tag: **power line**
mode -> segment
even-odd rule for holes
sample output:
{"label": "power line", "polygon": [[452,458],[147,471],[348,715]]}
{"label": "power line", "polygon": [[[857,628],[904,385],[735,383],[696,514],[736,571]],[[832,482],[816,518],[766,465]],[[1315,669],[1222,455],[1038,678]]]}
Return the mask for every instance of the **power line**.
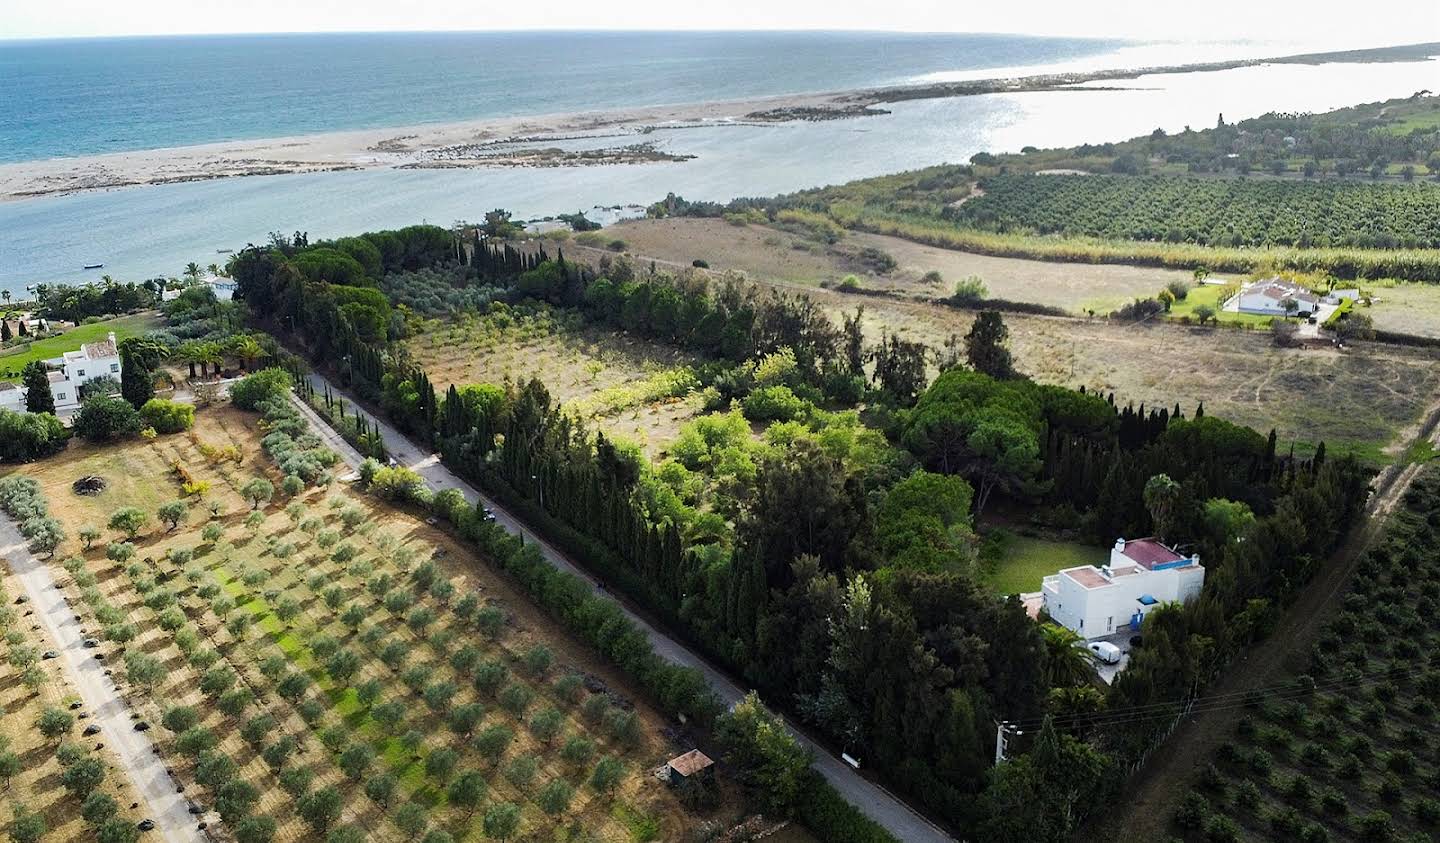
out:
{"label": "power line", "polygon": [[[1192,711],[1213,711],[1250,705],[1259,697],[1282,701],[1306,697],[1314,693],[1368,685],[1412,672],[1414,667],[1407,665],[1390,668],[1354,680],[1338,679],[1316,682],[1313,688],[1290,683],[1243,691],[1193,698],[1193,702],[1182,699],[1087,714],[1060,715],[1049,718],[1057,725],[1112,725],[1117,723],[1140,722],[1157,717],[1173,717],[1189,703]],[[1008,721],[1009,726],[1024,730],[1039,728],[1046,718],[1038,717],[1020,721]]]}

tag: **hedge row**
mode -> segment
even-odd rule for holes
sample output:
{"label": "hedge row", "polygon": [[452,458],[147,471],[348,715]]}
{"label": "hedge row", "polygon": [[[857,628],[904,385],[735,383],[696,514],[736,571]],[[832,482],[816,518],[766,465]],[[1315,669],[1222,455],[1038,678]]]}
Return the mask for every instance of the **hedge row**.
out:
{"label": "hedge row", "polygon": [[819,839],[836,843],[900,843],[896,838],[850,803],[818,773],[813,773],[796,806],[796,817]]}

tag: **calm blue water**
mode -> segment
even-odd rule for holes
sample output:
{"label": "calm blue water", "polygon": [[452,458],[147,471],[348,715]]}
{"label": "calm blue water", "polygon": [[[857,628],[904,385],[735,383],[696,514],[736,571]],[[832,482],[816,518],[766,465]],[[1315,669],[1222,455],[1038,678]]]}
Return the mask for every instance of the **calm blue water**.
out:
{"label": "calm blue water", "polygon": [[931,73],[1069,62],[1115,51],[1127,41],[983,35],[915,35],[867,33],[418,33],[179,37],[0,42],[0,163],[202,143],[501,116],[705,101],[888,84]]}
{"label": "calm blue water", "polygon": [[[1212,124],[1218,112],[1231,121],[1273,110],[1314,111],[1408,95],[1440,79],[1440,61],[1403,64],[1267,65],[1221,72],[1146,76],[1119,90],[1014,94],[897,103],[887,116],[824,122],[657,130],[643,139],[694,160],[636,165],[544,169],[392,170],[232,179],[0,202],[0,288],[19,293],[28,283],[177,275],[190,260],[205,265],[226,259],[216,251],[264,241],[269,231],[308,231],[314,239],[427,221],[444,225],[504,206],[523,219],[609,204],[649,203],[672,191],[693,199],[723,200],[744,195],[767,195],[944,162],[963,162],[976,152],[1095,142]],[[0,45],[0,154],[22,157],[250,137],[526,111],[534,113],[873,85],[984,61],[1003,67],[1084,62],[1133,67],[1175,54],[1169,48],[1128,65],[1108,51],[1077,59],[1063,52],[1099,49],[1094,43],[965,36],[777,35],[570,35],[503,36],[436,35],[133,40],[104,42],[101,57],[119,50],[154,83],[129,89],[87,63],[82,44]],[[47,58],[50,77],[70,77],[68,85],[30,80],[25,90],[48,89],[56,117],[74,135],[62,143],[32,123],[52,120],[39,111],[17,120],[5,75],[19,53],[67,50],[70,64]],[[296,46],[314,43],[327,55],[352,57],[289,83],[290,97],[274,92],[294,71]],[[384,62],[389,82],[366,85],[365,52],[409,58]],[[434,97],[402,96],[407,73],[433,91],[470,94]],[[199,73],[232,93],[195,102]],[[540,43],[572,47],[552,62],[535,58]],[[482,58],[466,57],[478,43],[492,44],[489,82]],[[238,83],[202,59],[209,53],[223,55]],[[268,63],[243,60],[245,42],[274,58]],[[14,154],[10,133],[30,137],[28,153]],[[456,85],[433,70],[442,64],[469,81]],[[557,145],[609,145],[617,141],[592,139]],[[1049,62],[1035,54],[1042,46],[1057,56]],[[274,75],[261,92],[257,78]]]}

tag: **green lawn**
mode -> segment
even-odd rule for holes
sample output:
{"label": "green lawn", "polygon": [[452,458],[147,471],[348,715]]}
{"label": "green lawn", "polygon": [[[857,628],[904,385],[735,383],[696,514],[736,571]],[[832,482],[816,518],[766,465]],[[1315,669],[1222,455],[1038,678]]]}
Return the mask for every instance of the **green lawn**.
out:
{"label": "green lawn", "polygon": [[1042,578],[1056,573],[1065,568],[1088,564],[1103,564],[1106,560],[1106,550],[1072,542],[1064,542],[1014,535],[1007,544],[1004,556],[989,570],[983,574],[983,582],[992,590],[1002,594],[1025,593],[1040,591]]}
{"label": "green lawn", "polygon": [[1174,302],[1168,315],[1170,319],[1178,319],[1187,315],[1194,321],[1194,309],[1201,305],[1209,305],[1215,312],[1217,321],[1231,323],[1247,323],[1258,326],[1268,325],[1274,318],[1270,316],[1222,311],[1221,293],[1228,288],[1216,285],[1200,285],[1191,289],[1184,300]]}
{"label": "green lawn", "polygon": [[161,318],[154,313],[142,313],[78,326],[60,335],[36,341],[27,345],[0,352],[0,381],[18,381],[25,366],[32,361],[57,357],[65,352],[79,349],[83,344],[105,339],[109,331],[114,331],[118,340],[143,333],[161,326]]}

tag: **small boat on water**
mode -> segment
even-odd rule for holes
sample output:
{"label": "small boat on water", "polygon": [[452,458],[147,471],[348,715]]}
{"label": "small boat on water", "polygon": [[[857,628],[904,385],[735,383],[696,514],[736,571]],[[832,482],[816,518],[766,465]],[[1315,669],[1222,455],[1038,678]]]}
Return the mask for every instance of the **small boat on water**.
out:
{"label": "small boat on water", "polygon": [[226,248],[222,249],[216,249],[217,254],[230,254],[235,251],[231,248]]}
{"label": "small boat on water", "polygon": [[87,270],[103,268],[104,264],[102,263],[96,263],[92,264],[87,264],[82,267],[83,269]]}

